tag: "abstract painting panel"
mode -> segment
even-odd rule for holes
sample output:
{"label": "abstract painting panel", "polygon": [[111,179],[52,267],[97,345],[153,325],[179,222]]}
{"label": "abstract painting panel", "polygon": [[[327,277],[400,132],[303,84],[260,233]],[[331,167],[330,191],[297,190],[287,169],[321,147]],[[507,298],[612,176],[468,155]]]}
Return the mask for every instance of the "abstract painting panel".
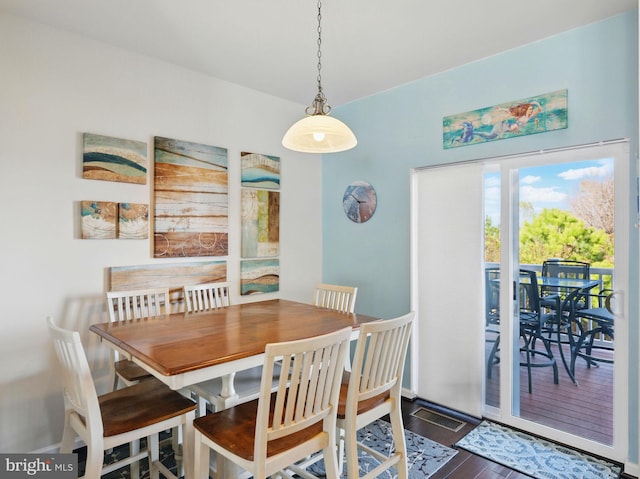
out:
{"label": "abstract painting panel", "polygon": [[149,224],[148,204],[124,203],[119,203],[118,208],[118,232],[117,237],[120,239],[148,239]]}
{"label": "abstract painting panel", "polygon": [[202,283],[226,281],[227,275],[227,268],[226,261],[205,261],[206,262],[170,263],[115,267],[109,268],[109,290],[115,291],[160,288],[167,287],[170,291],[171,301],[180,301],[182,297],[182,285],[198,284]]}
{"label": "abstract painting panel", "polygon": [[540,133],[568,128],[568,90],[565,89],[537,96],[449,116],[443,118],[443,148],[446,149]]}
{"label": "abstract painting panel", "polygon": [[146,184],[147,164],[147,144],[143,142],[122,139],[88,133],[83,133],[83,178],[139,184]]}
{"label": "abstract painting panel", "polygon": [[155,205],[154,212],[154,257],[224,256],[228,254],[228,176],[227,149],[218,147],[159,137],[155,137],[154,192]]}
{"label": "abstract painting panel", "polygon": [[241,181],[242,186],[268,189],[279,189],[280,185],[280,158],[278,157],[254,153],[245,152],[241,152]]}
{"label": "abstract painting panel", "polygon": [[248,295],[275,292],[279,290],[279,259],[268,259],[266,260],[242,260],[240,265],[241,273],[241,295]]}
{"label": "abstract painting panel", "polygon": [[81,221],[82,239],[112,239],[116,238],[116,224],[118,215],[117,211],[119,206],[115,202],[81,201]]}
{"label": "abstract painting panel", "polygon": [[242,214],[241,219],[241,256],[245,258],[274,257],[279,255],[279,214],[280,192],[260,189],[242,188],[241,193]]}

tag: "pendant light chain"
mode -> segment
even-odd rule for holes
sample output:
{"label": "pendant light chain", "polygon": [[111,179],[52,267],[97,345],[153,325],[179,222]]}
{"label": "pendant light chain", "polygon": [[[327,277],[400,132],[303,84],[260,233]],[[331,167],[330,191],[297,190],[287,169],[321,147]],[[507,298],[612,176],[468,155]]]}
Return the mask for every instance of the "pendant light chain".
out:
{"label": "pendant light chain", "polygon": [[317,83],[318,91],[312,103],[305,111],[309,115],[328,115],[331,111],[331,107],[326,102],[326,98],[324,94],[321,82],[322,54],[321,50],[322,42],[322,31],[321,22],[322,18],[321,11],[321,0],[318,0],[317,6],[318,10],[317,17],[318,23],[317,30],[318,36],[317,43],[318,47],[317,56],[318,61],[317,66],[318,73],[317,74]]}
{"label": "pendant light chain", "polygon": [[321,77],[321,59],[322,55],[321,51],[322,37],[322,32],[321,21],[322,17],[321,12],[321,0],[318,0],[317,6],[318,10],[317,18],[318,22],[317,30],[318,36],[317,44],[318,48],[317,56],[318,60],[317,68],[318,72],[317,79],[318,88],[319,92],[322,92]]}

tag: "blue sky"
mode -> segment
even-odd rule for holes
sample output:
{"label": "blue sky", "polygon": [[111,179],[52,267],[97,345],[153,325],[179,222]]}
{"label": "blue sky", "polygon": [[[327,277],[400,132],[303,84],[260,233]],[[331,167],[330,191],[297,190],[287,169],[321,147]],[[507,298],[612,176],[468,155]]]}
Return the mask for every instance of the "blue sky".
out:
{"label": "blue sky", "polygon": [[[579,192],[581,182],[585,180],[592,181],[602,181],[613,176],[613,159],[594,160],[548,165],[520,169],[520,202],[530,202],[537,214],[545,208],[552,208],[569,209],[571,197]],[[494,225],[499,225],[499,202],[500,196],[499,173],[488,173],[485,177],[485,215],[490,216]]]}

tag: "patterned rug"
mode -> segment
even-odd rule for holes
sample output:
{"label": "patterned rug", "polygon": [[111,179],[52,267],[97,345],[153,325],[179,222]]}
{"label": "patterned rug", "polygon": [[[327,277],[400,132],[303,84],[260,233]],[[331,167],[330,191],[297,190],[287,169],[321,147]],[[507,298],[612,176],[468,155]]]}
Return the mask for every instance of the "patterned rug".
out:
{"label": "patterned rug", "polygon": [[622,468],[616,465],[529,435],[488,421],[484,421],[454,445],[537,479],[618,479]]}
{"label": "patterned rug", "polygon": [[[456,455],[457,451],[409,431],[405,431],[409,471],[409,479],[422,479],[430,477]],[[390,424],[382,420],[378,420],[358,432],[358,439],[373,448],[386,454],[395,450],[391,439]],[[168,435],[161,435],[161,439],[165,439],[160,455],[161,462],[175,474],[176,468],[175,461],[170,439]],[[115,449],[104,457],[108,464],[119,458],[128,456],[128,444]],[[360,468],[363,473],[377,465],[378,461],[369,455],[362,453],[360,457]],[[104,479],[130,479],[129,467],[125,467],[102,477]],[[79,455],[79,476],[84,475],[84,462],[86,458],[86,447],[76,451]],[[310,472],[324,478],[324,464],[321,460],[309,468]],[[149,479],[147,460],[143,459],[140,465],[140,479]],[[392,468],[378,476],[389,479],[395,479],[397,475],[396,470]],[[346,469],[342,476],[346,478]]]}
{"label": "patterned rug", "polygon": [[[405,438],[407,450],[408,474],[409,479],[422,479],[430,477],[456,455],[457,451],[412,432],[405,430]],[[388,455],[395,451],[391,433],[391,426],[387,421],[377,420],[358,431],[358,441],[363,443],[376,450]],[[363,475],[377,466],[379,461],[366,453],[359,451],[359,460],[360,474]],[[325,477],[323,460],[308,468],[309,472],[320,477]],[[379,477],[390,479],[397,479],[397,471],[392,468],[383,472]],[[346,467],[341,477],[346,479]]]}

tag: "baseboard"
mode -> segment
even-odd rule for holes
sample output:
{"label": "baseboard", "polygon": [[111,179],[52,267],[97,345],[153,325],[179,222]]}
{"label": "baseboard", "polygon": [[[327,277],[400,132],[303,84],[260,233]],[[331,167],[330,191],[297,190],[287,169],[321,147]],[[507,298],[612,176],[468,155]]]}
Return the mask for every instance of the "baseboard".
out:
{"label": "baseboard", "polygon": [[404,388],[402,388],[401,392],[401,396],[412,401],[416,399],[417,395],[416,393],[411,390]]}
{"label": "baseboard", "polygon": [[[54,454],[59,453],[61,443],[55,443],[57,444],[50,445],[35,451],[31,451],[31,453],[38,454]],[[85,445],[84,441],[77,437],[74,443],[73,450],[86,446]]]}
{"label": "baseboard", "polygon": [[627,462],[624,463],[624,470],[623,472],[627,475],[633,476],[636,477],[640,477],[640,468],[639,464],[635,463],[631,463],[627,461]]}

